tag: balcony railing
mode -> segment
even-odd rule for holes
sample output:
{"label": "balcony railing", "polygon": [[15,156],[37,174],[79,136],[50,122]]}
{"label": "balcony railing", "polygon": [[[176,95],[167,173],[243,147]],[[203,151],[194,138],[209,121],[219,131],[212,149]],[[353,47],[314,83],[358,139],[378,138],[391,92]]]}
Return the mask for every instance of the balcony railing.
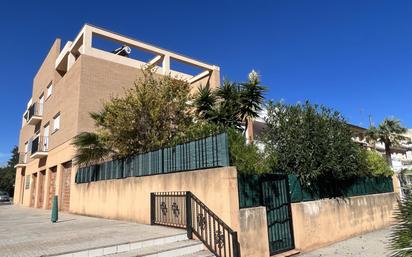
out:
{"label": "balcony railing", "polygon": [[19,153],[19,156],[17,165],[14,166],[16,167],[22,167],[26,165],[29,159],[29,153]]}
{"label": "balcony railing", "polygon": [[47,156],[48,148],[48,137],[46,136],[39,136],[32,141],[31,154],[31,158],[40,158],[46,156]]}
{"label": "balcony railing", "polygon": [[38,122],[42,120],[43,112],[43,103],[33,103],[29,108],[28,110],[26,119],[28,124],[33,125],[37,124]]}

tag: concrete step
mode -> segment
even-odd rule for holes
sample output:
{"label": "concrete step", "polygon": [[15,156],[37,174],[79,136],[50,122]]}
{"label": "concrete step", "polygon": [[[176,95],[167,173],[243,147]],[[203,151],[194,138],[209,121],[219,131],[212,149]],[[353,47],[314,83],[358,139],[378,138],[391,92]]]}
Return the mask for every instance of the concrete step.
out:
{"label": "concrete step", "polygon": [[159,245],[144,247],[140,249],[131,250],[127,252],[120,253],[114,254],[104,255],[104,257],[165,257],[190,256],[194,256],[205,257],[211,255],[193,255],[197,253],[204,254],[204,247],[202,242],[195,240],[184,240],[186,241],[181,241]]}
{"label": "concrete step", "polygon": [[57,254],[48,255],[44,255],[44,257],[95,257],[104,256],[112,254],[116,254],[125,253],[132,251],[137,251],[141,249],[152,247],[159,247],[168,244],[178,243],[178,242],[187,240],[187,233],[182,233],[177,235],[165,236],[139,241],[131,242],[109,245],[87,249],[79,249],[78,251],[64,252]]}
{"label": "concrete step", "polygon": [[195,253],[179,256],[182,257],[214,257],[216,256],[209,251],[205,250],[202,250],[204,251],[200,251]]}

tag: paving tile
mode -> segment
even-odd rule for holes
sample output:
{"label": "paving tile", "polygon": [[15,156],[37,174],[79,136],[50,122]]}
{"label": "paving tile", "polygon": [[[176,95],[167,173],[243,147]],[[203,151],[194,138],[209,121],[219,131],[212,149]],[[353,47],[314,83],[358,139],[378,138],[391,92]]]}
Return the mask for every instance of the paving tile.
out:
{"label": "paving tile", "polygon": [[[59,222],[55,223],[50,223],[50,210],[44,210],[7,205],[1,205],[0,210],[0,256],[15,257],[36,257],[48,255],[56,255],[76,251],[99,248],[124,244],[131,244],[143,240],[156,239],[163,236],[184,236],[185,230],[164,227],[160,226],[152,226],[130,222],[104,219],[83,216],[64,213],[59,213]],[[107,253],[112,248],[106,248]]]}

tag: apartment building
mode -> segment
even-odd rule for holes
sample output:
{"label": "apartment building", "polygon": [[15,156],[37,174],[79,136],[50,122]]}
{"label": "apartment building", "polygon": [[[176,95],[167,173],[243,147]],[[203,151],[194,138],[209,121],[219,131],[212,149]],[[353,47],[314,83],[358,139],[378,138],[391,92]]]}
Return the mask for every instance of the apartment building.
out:
{"label": "apartment building", "polygon": [[127,37],[90,25],[86,23],[74,40],[66,43],[62,46],[60,38],[55,40],[33,80],[32,95],[22,116],[22,126],[20,131],[19,146],[20,159],[16,169],[16,175],[14,204],[39,208],[51,208],[52,199],[55,194],[59,197],[59,210],[70,211],[70,192],[73,185],[77,168],[73,161],[75,149],[71,142],[74,136],[81,132],[94,130],[94,123],[89,114],[100,109],[103,102],[113,96],[122,94],[126,88],[133,86],[133,82],[142,76],[142,70],[150,65],[156,74],[169,76],[188,81],[194,90],[200,85],[208,85],[213,88],[220,85],[220,74],[219,67],[212,65]]}

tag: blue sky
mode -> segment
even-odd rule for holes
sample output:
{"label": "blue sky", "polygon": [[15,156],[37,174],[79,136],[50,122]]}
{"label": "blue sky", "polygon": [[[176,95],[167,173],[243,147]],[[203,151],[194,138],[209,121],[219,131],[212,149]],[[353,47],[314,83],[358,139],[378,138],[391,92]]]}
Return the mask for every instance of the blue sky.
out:
{"label": "blue sky", "polygon": [[187,1],[183,0],[169,1],[123,1],[80,1],[60,2],[46,1],[2,1],[0,11],[0,47],[1,51],[0,74],[1,99],[0,104],[1,123],[0,130],[0,164],[8,159],[10,150],[18,141],[22,113],[31,94],[32,80],[54,39],[59,36],[63,41],[72,40],[86,22],[220,66],[222,76],[237,81],[244,80],[251,69],[256,69],[261,75],[264,84],[270,88],[266,98],[294,103],[308,99],[315,103],[321,103],[339,110],[353,124],[367,126],[369,114],[376,123],[388,116],[394,116],[400,119],[406,127],[412,127],[411,103],[412,93],[412,1],[343,1],[317,0],[295,1]]}

